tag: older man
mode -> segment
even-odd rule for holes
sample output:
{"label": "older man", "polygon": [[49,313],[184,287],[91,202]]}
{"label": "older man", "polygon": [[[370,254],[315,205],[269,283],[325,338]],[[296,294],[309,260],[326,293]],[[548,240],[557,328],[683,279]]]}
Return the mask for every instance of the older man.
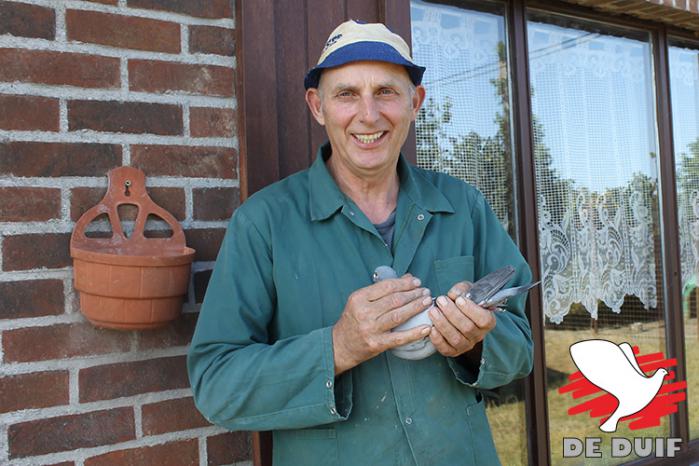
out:
{"label": "older man", "polygon": [[[529,268],[477,189],[451,177],[411,167],[399,153],[426,93],[420,84],[424,68],[414,65],[405,42],[382,25],[348,21],[333,31],[316,67],[306,75],[306,100],[315,120],[326,128],[329,143],[320,148],[312,166],[255,194],[236,211],[227,233],[209,285],[189,355],[189,371],[197,405],[209,420],[232,430],[274,430],[274,465],[489,465],[498,463],[479,390],[500,386],[530,372],[532,359],[530,328],[523,311],[524,297],[511,300],[506,313],[495,313],[461,297],[471,281],[507,264],[517,269],[511,285],[529,282]],[[386,351],[427,337],[438,351],[423,360],[406,360]],[[431,306],[434,295],[437,305],[428,312],[432,323],[401,331],[390,330]],[[379,265],[391,265],[402,277],[371,284],[372,271]]]}

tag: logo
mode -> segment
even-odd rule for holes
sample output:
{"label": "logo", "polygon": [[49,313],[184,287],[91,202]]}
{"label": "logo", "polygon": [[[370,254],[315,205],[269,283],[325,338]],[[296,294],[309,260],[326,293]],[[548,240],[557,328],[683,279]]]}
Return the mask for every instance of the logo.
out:
{"label": "logo", "polygon": [[[628,429],[633,431],[659,426],[662,418],[678,411],[678,403],[686,399],[686,381],[674,381],[676,374],[671,368],[677,365],[676,359],[667,359],[659,352],[640,356],[638,347],[625,342],[620,344],[600,339],[579,341],[570,346],[570,352],[573,362],[579,370],[568,377],[569,383],[557,389],[560,394],[569,394],[573,400],[585,399],[568,409],[568,416],[574,416],[587,413],[593,418],[600,418],[598,428],[604,433],[615,433],[620,425],[628,422]],[[649,456],[655,440],[655,456],[673,456],[679,449],[680,439],[644,438],[629,439],[612,437],[611,456],[627,456],[633,451],[640,456]],[[583,440],[575,438],[563,438],[563,457],[578,456],[584,452],[586,457],[602,457],[598,446],[602,439],[596,437]]]}
{"label": "logo", "polygon": [[340,33],[328,39],[324,46],[323,51],[327,50],[327,49],[339,40],[342,36],[342,34]]}

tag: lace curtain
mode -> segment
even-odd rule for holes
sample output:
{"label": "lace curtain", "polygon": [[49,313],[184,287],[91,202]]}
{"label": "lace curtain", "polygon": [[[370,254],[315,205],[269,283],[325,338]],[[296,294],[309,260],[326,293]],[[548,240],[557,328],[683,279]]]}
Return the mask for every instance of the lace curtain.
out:
{"label": "lace curtain", "polygon": [[682,278],[683,285],[688,288],[697,281],[696,275],[699,270],[699,51],[680,47],[670,47],[670,74],[673,117],[673,135],[675,151],[676,175]]}
{"label": "lace curtain", "polygon": [[417,149],[417,166],[447,173],[468,182],[481,190],[505,228],[514,236],[512,163],[509,124],[509,95],[505,44],[504,21],[501,14],[477,11],[413,0],[411,4],[413,55],[416,62],[427,67],[423,82],[427,92],[427,99],[416,121]]}
{"label": "lace curtain", "polygon": [[544,313],[553,323],[561,323],[574,303],[581,303],[593,318],[597,318],[598,302],[603,302],[615,312],[620,313],[626,295],[635,295],[647,309],[657,306],[656,262],[657,214],[657,183],[655,153],[655,128],[649,45],[645,42],[571,27],[531,21],[528,25],[540,247],[541,271]]}

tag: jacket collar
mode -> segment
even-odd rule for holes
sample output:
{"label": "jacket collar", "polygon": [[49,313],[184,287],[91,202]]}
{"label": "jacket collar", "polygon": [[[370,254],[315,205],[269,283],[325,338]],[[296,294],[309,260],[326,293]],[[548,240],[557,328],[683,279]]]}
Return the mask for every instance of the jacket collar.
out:
{"label": "jacket collar", "polygon": [[[311,221],[321,221],[327,219],[339,210],[345,204],[345,196],[339,188],[326,167],[326,162],[331,154],[331,144],[327,143],[319,148],[314,162],[309,170],[309,200]],[[400,180],[400,191],[408,196],[412,202],[431,213],[438,212],[454,213],[454,208],[444,195],[420,173],[412,169],[401,153],[397,168]]]}

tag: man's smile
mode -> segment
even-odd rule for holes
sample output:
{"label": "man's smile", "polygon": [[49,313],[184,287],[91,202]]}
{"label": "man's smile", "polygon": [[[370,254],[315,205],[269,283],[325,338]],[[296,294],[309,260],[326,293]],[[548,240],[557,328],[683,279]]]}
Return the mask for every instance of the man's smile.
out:
{"label": "man's smile", "polygon": [[357,140],[363,144],[370,144],[376,141],[382,137],[388,131],[381,131],[373,133],[367,134],[354,133],[352,134]]}

